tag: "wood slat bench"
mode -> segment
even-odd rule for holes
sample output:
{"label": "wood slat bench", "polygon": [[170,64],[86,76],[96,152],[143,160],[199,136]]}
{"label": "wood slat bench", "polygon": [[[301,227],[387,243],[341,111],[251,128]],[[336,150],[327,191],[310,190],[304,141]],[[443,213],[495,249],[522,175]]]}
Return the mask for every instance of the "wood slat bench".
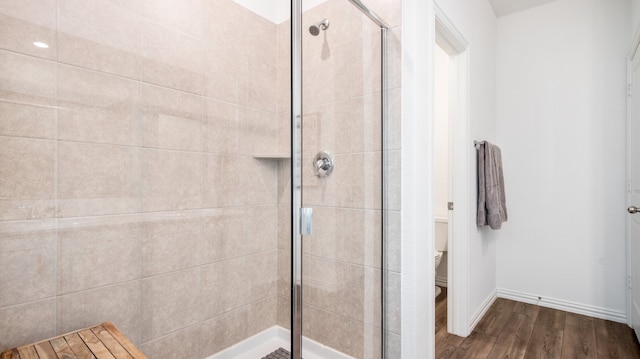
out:
{"label": "wood slat bench", "polygon": [[69,333],[39,342],[6,350],[0,355],[0,359],[148,359],[145,355],[138,349],[111,323],[106,322],[99,325]]}

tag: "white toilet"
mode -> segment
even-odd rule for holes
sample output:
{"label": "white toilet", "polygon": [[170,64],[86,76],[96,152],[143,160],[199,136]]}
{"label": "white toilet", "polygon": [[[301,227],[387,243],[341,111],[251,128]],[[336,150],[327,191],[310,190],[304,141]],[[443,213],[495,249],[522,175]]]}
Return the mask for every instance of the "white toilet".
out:
{"label": "white toilet", "polygon": [[[448,240],[448,224],[446,218],[442,219],[436,218],[435,221],[435,272],[436,274],[441,261],[444,254],[447,250]],[[435,288],[435,298],[441,293],[441,288],[437,286]]]}

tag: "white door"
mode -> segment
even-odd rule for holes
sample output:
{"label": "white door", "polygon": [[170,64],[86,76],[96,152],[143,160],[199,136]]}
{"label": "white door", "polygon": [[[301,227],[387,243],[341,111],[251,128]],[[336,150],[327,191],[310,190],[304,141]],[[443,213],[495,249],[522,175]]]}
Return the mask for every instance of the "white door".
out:
{"label": "white door", "polygon": [[640,207],[640,51],[637,51],[633,57],[631,64],[630,105],[630,113],[628,127],[628,139],[627,143],[628,149],[629,170],[628,201],[628,241],[631,283],[630,297],[631,324],[640,341],[640,229],[640,212],[636,213],[635,207]]}

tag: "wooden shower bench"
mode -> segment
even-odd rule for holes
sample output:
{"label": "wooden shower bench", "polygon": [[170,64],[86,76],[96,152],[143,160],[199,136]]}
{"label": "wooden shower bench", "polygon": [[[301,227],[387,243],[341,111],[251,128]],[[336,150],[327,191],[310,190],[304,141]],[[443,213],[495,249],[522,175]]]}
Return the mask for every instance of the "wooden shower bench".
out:
{"label": "wooden shower bench", "polygon": [[110,322],[106,322],[99,325],[69,333],[35,343],[6,350],[0,355],[0,359],[106,359],[148,359],[145,355],[138,349]]}

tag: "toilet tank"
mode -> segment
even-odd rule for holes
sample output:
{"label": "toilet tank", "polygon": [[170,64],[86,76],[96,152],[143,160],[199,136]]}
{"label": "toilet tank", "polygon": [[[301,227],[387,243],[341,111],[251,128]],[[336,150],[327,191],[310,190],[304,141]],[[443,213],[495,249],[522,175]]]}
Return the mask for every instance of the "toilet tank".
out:
{"label": "toilet tank", "polygon": [[448,217],[435,217],[435,250],[443,252],[447,251],[448,239]]}

